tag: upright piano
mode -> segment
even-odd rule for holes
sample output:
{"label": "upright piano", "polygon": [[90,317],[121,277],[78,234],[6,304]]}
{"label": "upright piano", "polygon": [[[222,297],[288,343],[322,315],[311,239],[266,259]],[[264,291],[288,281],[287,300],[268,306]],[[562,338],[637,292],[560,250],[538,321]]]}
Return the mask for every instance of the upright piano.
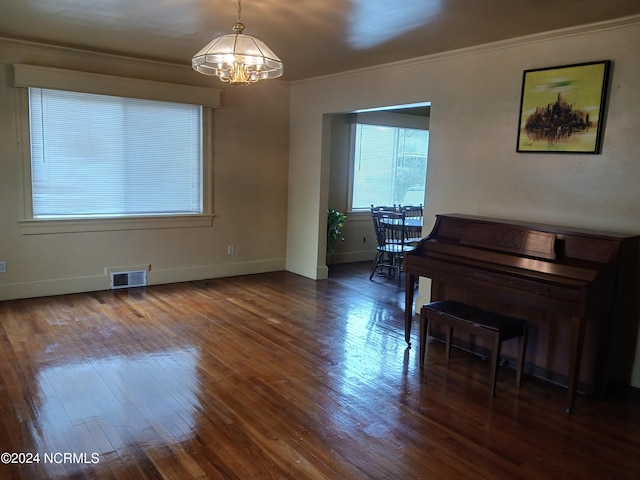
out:
{"label": "upright piano", "polygon": [[603,396],[611,387],[611,368],[617,368],[617,377],[629,378],[638,330],[638,303],[639,289],[636,281],[640,236],[636,235],[592,231],[548,225],[459,214],[436,215],[434,228],[403,261],[406,278],[405,338],[410,347],[415,283],[419,277],[431,278],[431,301],[453,299],[488,310],[523,318],[529,321],[530,331],[526,360],[528,372],[567,387],[567,412],[573,408],[577,390],[591,396]]}

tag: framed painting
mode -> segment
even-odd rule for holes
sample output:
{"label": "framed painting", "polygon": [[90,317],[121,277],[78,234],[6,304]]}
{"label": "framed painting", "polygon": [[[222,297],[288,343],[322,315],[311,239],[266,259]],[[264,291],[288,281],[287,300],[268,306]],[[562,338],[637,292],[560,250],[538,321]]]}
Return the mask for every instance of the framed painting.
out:
{"label": "framed painting", "polygon": [[523,80],[518,133],[517,152],[558,153],[600,153],[605,115],[605,104],[610,66],[610,60],[524,71]]}

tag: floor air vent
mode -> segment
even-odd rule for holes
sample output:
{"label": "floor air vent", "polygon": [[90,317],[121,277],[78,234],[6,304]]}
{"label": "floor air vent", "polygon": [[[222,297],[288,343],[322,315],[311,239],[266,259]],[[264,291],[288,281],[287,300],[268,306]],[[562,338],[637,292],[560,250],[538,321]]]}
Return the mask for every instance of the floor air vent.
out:
{"label": "floor air vent", "polygon": [[111,272],[111,289],[118,289],[145,286],[147,285],[146,270],[140,270],[136,271],[116,272]]}

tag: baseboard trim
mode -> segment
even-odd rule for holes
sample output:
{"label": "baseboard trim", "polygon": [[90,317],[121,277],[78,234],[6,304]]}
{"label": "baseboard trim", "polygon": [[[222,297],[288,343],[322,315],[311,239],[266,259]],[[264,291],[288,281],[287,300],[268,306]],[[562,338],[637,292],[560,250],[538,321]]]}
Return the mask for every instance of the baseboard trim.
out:
{"label": "baseboard trim", "polygon": [[[245,275],[285,270],[285,258],[227,264],[222,264],[164,269],[153,267],[149,270],[147,278],[148,286],[162,284]],[[105,271],[98,275],[84,276],[65,278],[40,280],[29,282],[19,282],[0,285],[0,301],[25,298],[30,298],[105,290],[110,289],[109,275]]]}

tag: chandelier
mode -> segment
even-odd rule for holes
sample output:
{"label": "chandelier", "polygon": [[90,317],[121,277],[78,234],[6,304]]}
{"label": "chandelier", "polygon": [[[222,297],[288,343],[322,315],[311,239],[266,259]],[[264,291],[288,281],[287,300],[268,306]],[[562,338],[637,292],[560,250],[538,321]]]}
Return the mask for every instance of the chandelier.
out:
{"label": "chandelier", "polygon": [[245,26],[241,21],[241,0],[238,0],[238,12],[237,21],[232,28],[234,33],[215,38],[192,57],[192,67],[197,71],[206,75],[216,75],[224,82],[239,85],[248,85],[264,79],[281,77],[283,70],[283,64],[277,55],[259,39],[244,34]]}

